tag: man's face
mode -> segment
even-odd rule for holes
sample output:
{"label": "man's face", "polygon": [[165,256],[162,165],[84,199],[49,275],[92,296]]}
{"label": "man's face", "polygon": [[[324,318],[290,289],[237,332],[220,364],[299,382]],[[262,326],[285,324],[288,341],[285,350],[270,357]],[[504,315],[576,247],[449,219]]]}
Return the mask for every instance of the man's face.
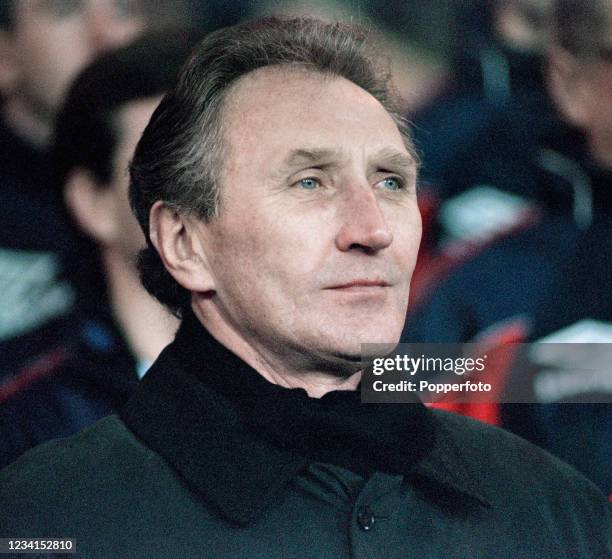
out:
{"label": "man's face", "polygon": [[15,94],[21,95],[34,112],[43,118],[50,118],[58,107],[70,82],[80,69],[102,50],[122,44],[132,38],[144,28],[144,19],[136,10],[137,2],[130,0],[17,0],[15,7],[14,24],[10,33],[18,74]]}
{"label": "man's face", "polygon": [[210,301],[223,322],[258,352],[305,369],[334,366],[340,373],[354,372],[362,342],[397,342],[402,329],[408,300],[409,284],[420,240],[421,224],[415,193],[415,165],[391,116],[371,95],[345,79],[297,70],[271,67],[251,73],[239,81],[229,93],[223,115],[224,142],[227,152],[223,159],[220,215],[200,225],[216,292]]}

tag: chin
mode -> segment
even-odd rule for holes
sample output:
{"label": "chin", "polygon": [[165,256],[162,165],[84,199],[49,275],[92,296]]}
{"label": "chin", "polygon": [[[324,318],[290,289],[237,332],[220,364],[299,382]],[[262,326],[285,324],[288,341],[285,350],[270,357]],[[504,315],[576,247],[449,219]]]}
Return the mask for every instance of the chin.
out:
{"label": "chin", "polygon": [[398,321],[381,321],[379,317],[378,320],[371,319],[360,324],[359,328],[355,328],[354,332],[351,337],[353,344],[360,348],[362,344],[398,344],[403,327],[403,321],[400,325]]}
{"label": "chin", "polygon": [[[323,345],[328,347],[323,351],[328,355],[332,355],[335,360],[354,366],[353,373],[368,364],[371,357],[391,352],[399,342],[401,329],[377,328],[368,327],[367,329],[362,328],[358,330],[346,331],[340,337],[337,332],[328,337]],[[375,343],[376,347],[364,347]],[[381,345],[386,346],[381,349]]]}

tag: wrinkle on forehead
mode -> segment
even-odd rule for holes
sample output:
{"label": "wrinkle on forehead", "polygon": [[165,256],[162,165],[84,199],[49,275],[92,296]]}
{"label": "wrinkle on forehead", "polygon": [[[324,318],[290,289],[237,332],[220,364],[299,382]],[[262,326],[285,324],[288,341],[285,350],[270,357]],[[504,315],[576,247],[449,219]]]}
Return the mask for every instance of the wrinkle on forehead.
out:
{"label": "wrinkle on forehead", "polygon": [[[364,108],[369,106],[374,110],[386,115],[401,138],[404,147],[410,154],[414,162],[418,161],[410,139],[404,135],[393,115],[371,94],[353,82],[341,76],[322,72],[298,64],[294,65],[277,65],[260,68],[238,79],[229,89],[225,97],[222,112],[222,133],[224,138],[232,137],[232,145],[227,147],[235,148],[246,141],[247,131],[256,133],[263,127],[268,128],[272,118],[282,119],[291,113],[312,123],[316,117],[316,105],[327,101],[331,96],[340,94],[324,86],[335,83],[348,85],[341,90],[342,102],[343,106],[349,106],[352,101]],[[360,110],[354,113],[346,112],[341,117],[348,122],[361,123]],[[283,116],[282,107],[287,107],[288,112]],[[323,130],[327,128],[327,123],[321,123]],[[245,131],[243,135],[235,131]]]}
{"label": "wrinkle on forehead", "polygon": [[[291,150],[283,162],[280,172],[283,173],[289,172],[293,169],[308,166],[325,167],[336,162],[350,160],[350,155],[342,150],[334,147],[324,147],[314,146],[312,147],[303,147]],[[415,173],[417,164],[413,157],[408,153],[403,152],[391,147],[387,147],[376,151],[372,154],[371,159],[381,164],[385,164],[391,169],[397,172],[402,172],[408,175]]]}
{"label": "wrinkle on forehead", "polygon": [[[260,68],[241,77],[230,86],[223,102],[222,129],[224,137],[227,129],[236,126],[243,126],[246,119],[259,113],[265,115],[266,111],[296,95],[304,96],[304,82],[296,78],[301,78],[318,82],[321,88],[313,88],[310,97],[303,102],[304,107],[302,112],[307,113],[326,85],[335,81],[344,82],[351,86],[344,92],[347,104],[353,99],[363,102],[367,100],[374,106],[381,108],[390,117],[401,136],[404,147],[414,161],[417,169],[420,165],[420,159],[409,132],[408,124],[401,116],[391,113],[377,98],[357,84],[337,74],[326,72],[298,63],[272,65]],[[250,97],[260,94],[263,102],[246,115],[244,108]],[[355,114],[354,119],[359,121],[359,115]]]}

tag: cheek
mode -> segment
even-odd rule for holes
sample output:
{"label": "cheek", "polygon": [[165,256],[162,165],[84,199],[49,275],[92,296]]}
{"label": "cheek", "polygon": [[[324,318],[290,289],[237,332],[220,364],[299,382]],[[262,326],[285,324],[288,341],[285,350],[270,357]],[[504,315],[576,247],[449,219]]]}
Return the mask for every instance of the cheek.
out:
{"label": "cheek", "polygon": [[291,306],[289,299],[309,293],[309,287],[320,266],[322,249],[320,244],[324,234],[310,223],[308,227],[298,218],[291,220],[281,219],[266,219],[250,214],[254,217],[244,218],[230,228],[223,228],[223,234],[216,236],[215,245],[220,249],[213,252],[220,255],[214,264],[218,286],[225,286],[235,293],[267,298],[269,304],[280,303]]}
{"label": "cheek", "polygon": [[398,212],[393,218],[395,225],[393,228],[395,249],[406,265],[414,264],[420,245],[422,230],[422,225],[421,216],[415,202],[409,211]]}

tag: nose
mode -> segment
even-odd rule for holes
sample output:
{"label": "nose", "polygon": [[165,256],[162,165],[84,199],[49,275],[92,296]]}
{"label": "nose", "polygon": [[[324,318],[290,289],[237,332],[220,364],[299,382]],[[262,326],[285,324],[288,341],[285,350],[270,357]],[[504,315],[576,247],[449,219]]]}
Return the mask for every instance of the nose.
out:
{"label": "nose", "polygon": [[393,240],[393,234],[386,221],[378,200],[373,190],[368,186],[351,189],[346,195],[341,213],[342,223],[335,240],[337,248],[343,252],[356,249],[366,252],[375,252],[390,246]]}

